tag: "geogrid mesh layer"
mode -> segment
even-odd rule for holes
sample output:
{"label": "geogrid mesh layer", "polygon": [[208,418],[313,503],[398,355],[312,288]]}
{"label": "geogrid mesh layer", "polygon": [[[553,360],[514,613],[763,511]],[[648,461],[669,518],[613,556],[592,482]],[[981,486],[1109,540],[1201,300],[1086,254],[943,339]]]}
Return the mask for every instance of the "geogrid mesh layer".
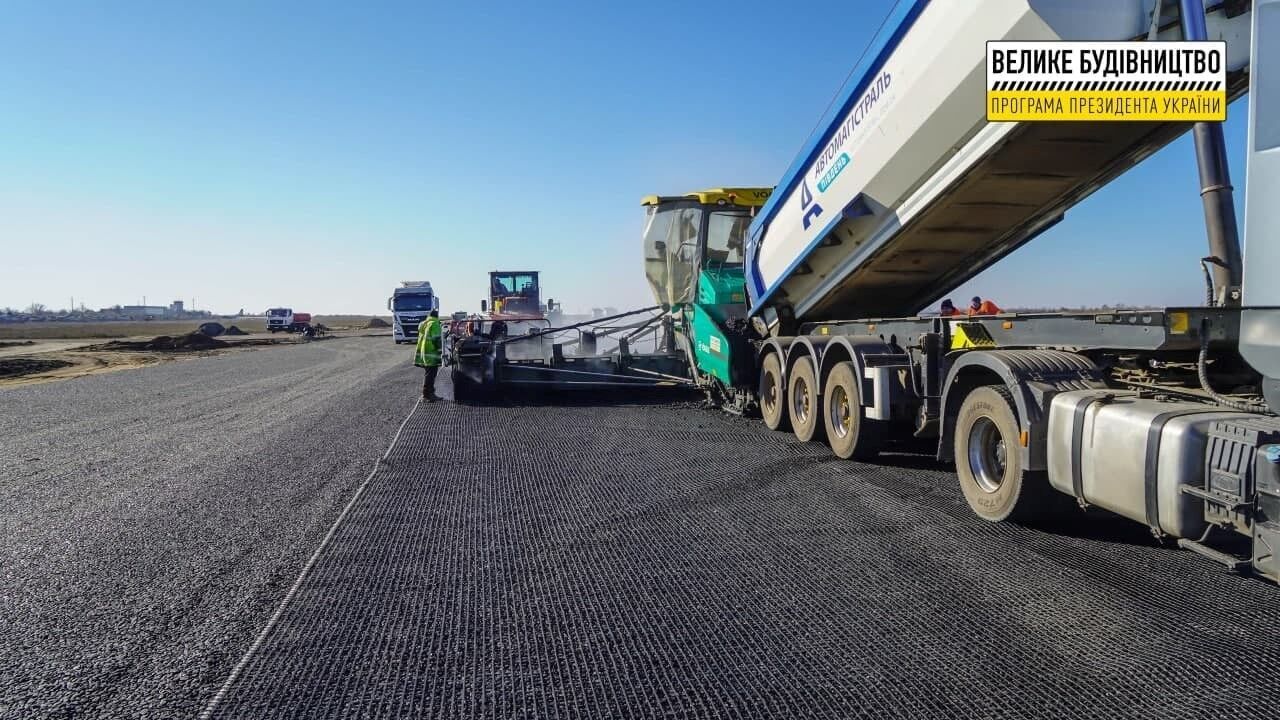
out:
{"label": "geogrid mesh layer", "polygon": [[822,445],[767,431],[760,424],[687,407],[471,407],[445,403],[422,406],[278,623],[219,706],[215,717],[382,718],[405,717],[760,717],[918,718],[986,717],[1141,718],[1275,717],[1280,700],[1280,588],[1231,575],[1190,553],[1155,547],[1141,526],[1116,521],[1068,522],[1049,530],[983,523],[968,513],[951,474],[913,455],[888,456],[880,467],[834,460]]}

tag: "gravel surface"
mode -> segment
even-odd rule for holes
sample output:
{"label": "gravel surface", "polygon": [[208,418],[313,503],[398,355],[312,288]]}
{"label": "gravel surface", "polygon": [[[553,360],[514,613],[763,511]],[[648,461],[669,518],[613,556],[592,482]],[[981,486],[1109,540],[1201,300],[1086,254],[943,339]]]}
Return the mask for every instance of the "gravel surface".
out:
{"label": "gravel surface", "polygon": [[0,389],[0,705],[0,717],[170,718],[194,716],[207,703],[274,609],[413,404],[420,381],[409,351],[385,338],[352,338],[223,354],[42,385]]}
{"label": "gravel surface", "polygon": [[962,502],[953,474],[916,455],[890,455],[879,467],[839,461],[818,443],[804,444],[753,422],[684,406],[563,407],[531,405],[495,408],[422,404],[265,640],[212,713],[216,718],[582,718],[643,717],[912,718],[1275,718],[1280,666],[1280,588],[1233,575],[1190,553],[1156,546],[1143,526],[1104,518],[1037,529],[978,521]]}

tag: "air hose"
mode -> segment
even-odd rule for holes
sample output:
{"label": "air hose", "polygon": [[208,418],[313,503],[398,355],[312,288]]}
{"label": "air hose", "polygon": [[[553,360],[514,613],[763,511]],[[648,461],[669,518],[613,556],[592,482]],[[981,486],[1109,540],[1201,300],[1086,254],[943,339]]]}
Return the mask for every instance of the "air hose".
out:
{"label": "air hose", "polygon": [[1210,385],[1207,372],[1207,365],[1209,346],[1209,318],[1204,318],[1201,323],[1200,334],[1200,348],[1197,365],[1197,373],[1201,389],[1205,392],[1214,400],[1225,407],[1243,412],[1266,414],[1270,412],[1267,406],[1261,403],[1236,400],[1223,395],[1214,390]]}

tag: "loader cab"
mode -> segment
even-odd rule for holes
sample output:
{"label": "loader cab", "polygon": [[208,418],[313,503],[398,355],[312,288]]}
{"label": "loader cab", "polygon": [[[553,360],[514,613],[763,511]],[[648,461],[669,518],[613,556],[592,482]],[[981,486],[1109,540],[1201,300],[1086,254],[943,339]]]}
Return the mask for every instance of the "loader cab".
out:
{"label": "loader cab", "polygon": [[744,302],[743,275],[747,230],[756,212],[767,200],[772,190],[765,188],[723,188],[673,196],[648,196],[641,201],[646,208],[646,220],[643,235],[646,276],[656,301],[674,308],[694,302],[713,304]]}
{"label": "loader cab", "polygon": [[489,273],[488,307],[494,314],[513,315],[527,315],[542,316],[542,309],[538,271],[497,271]]}

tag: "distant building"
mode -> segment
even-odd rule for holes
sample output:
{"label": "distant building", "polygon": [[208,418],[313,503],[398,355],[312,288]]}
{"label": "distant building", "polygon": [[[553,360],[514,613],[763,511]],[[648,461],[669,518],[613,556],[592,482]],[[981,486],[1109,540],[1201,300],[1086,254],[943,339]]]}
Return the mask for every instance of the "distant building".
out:
{"label": "distant building", "polygon": [[122,306],[119,311],[128,317],[138,319],[164,317],[169,312],[169,308],[162,306]]}
{"label": "distant building", "polygon": [[171,314],[175,316],[179,316],[183,314],[184,310],[184,302],[181,300],[176,300],[171,303],[169,310]]}

